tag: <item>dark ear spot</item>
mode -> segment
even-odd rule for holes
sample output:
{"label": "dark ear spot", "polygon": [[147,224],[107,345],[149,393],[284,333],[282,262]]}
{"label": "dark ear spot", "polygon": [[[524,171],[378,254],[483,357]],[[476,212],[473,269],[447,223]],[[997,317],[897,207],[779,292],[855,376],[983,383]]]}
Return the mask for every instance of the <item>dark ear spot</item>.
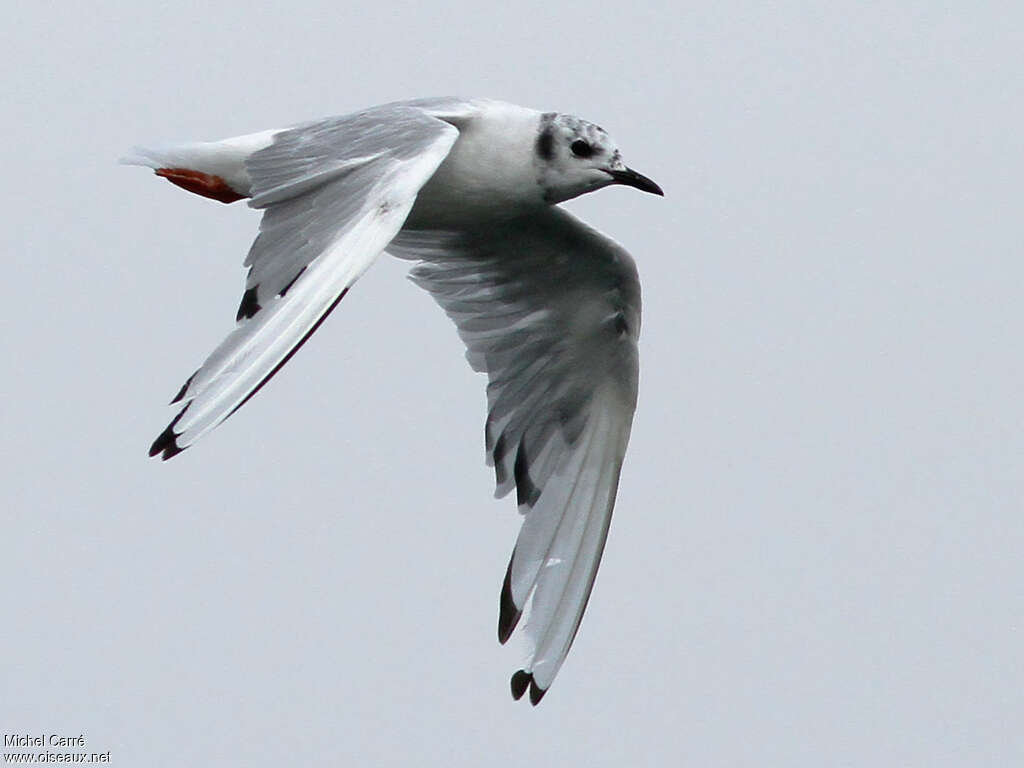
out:
{"label": "dark ear spot", "polygon": [[543,159],[549,161],[553,158],[554,152],[554,138],[553,133],[549,127],[540,133],[537,139],[536,146],[536,153]]}
{"label": "dark ear spot", "polygon": [[540,127],[536,142],[536,152],[543,160],[550,161],[554,156],[554,138],[553,123],[556,113],[545,113],[541,116]]}

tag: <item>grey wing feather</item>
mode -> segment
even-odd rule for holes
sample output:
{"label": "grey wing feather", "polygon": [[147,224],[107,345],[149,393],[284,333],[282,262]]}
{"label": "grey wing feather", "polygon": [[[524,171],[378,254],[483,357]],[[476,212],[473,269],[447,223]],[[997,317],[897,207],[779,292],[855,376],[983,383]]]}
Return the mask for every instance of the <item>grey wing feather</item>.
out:
{"label": "grey wing feather", "polygon": [[[273,144],[249,157],[245,165],[254,185],[250,207],[265,210],[258,237],[244,262],[250,268],[245,290],[255,290],[256,303],[264,303],[290,286],[291,281],[324,249],[325,243],[335,237],[341,224],[355,216],[382,179],[382,174],[392,163],[409,161],[430,150],[439,135],[457,136],[449,124],[424,111],[424,105],[446,106],[454,113],[461,102],[428,100],[377,107],[354,115],[324,119],[294,127],[276,135]],[[381,205],[389,203],[382,194]]]}
{"label": "grey wing feather", "polygon": [[245,263],[251,268],[235,328],[185,384],[175,401],[184,403],[182,410],[151,447],[150,454],[170,458],[227,418],[272,377],[332,310],[348,288],[364,272],[401,227],[421,188],[441,163],[458,136],[457,128],[416,106],[392,105],[349,116],[323,120],[278,132],[271,145],[254,153],[245,163],[252,182],[251,206],[265,210],[258,236]]}
{"label": "grey wing feather", "polygon": [[533,647],[530,659],[513,680],[513,692],[520,696],[529,686],[532,700],[539,701],[563,662],[583,615],[604,546],[637,396],[640,290],[634,262],[625,250],[557,207],[475,233],[452,233],[404,230],[387,249],[399,257],[420,260],[410,277],[432,295],[456,324],[473,369],[488,373],[488,412],[485,435],[488,462],[495,466],[498,496],[515,488],[524,522],[511,559],[503,591],[499,636],[504,643],[529,602],[526,634]]}

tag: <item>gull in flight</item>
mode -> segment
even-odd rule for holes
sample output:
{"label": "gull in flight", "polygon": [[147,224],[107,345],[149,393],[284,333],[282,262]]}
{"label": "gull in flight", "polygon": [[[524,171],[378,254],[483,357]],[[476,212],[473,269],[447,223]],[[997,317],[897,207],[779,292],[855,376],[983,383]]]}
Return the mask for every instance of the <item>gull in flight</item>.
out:
{"label": "gull in flight", "polygon": [[501,587],[498,638],[504,644],[526,610],[527,661],[511,678],[512,696],[540,702],[567,656],[587,604],[605,544],[637,397],[640,288],[634,261],[622,247],[565,211],[558,203],[615,183],[662,195],[656,183],[625,166],[613,140],[599,126],[566,114],[537,111],[497,101],[443,98],[394,103],[351,114],[219,141],[138,148],[124,163],[147,166],[182,189],[226,203],[247,199],[250,207],[264,211],[259,232],[244,261],[249,270],[234,329],[184,384],[172,402],[181,409],[152,445],[150,455],[170,460],[229,417],[257,393],[310,337],[382,251],[416,262],[409,277],[429,292],[456,325],[472,369],[487,374],[486,458],[495,469],[498,498],[515,489],[523,522]]}

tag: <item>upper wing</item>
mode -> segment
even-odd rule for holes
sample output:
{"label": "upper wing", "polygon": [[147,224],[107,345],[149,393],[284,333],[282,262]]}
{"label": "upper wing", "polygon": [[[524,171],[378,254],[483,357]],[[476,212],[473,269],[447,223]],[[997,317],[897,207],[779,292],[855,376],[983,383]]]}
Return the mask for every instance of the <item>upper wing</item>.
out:
{"label": "upper wing", "polygon": [[153,444],[149,454],[171,458],[224,420],[267,382],[312,333],[400,229],[414,203],[420,188],[433,174],[457,139],[458,129],[416,105],[390,105],[354,115],[323,120],[278,132],[270,145],[247,158],[246,169],[252,181],[250,207],[265,209],[258,235],[245,262],[250,269],[235,328],[185,384],[173,402],[184,402],[183,409]]}
{"label": "upper wing", "polygon": [[502,588],[498,638],[505,643],[530,600],[525,631],[532,647],[529,661],[512,678],[513,695],[518,699],[529,686],[531,701],[536,704],[550,685],[567,654],[584,613],[604,547],[637,397],[640,290],[634,262],[625,250],[559,208],[553,208],[476,233],[452,233],[403,230],[387,249],[398,257],[422,260],[411,272],[412,279],[431,293],[457,326],[473,369],[488,373],[488,414],[485,433],[488,462],[495,466],[499,497],[515,487],[524,520]]}

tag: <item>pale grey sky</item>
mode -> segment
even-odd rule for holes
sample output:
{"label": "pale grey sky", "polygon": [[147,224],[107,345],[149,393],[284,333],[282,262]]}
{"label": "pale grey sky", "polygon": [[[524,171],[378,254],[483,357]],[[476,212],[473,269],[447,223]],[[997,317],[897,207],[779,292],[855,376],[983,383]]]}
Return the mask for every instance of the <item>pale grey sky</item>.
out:
{"label": "pale grey sky", "polygon": [[[1024,564],[1024,347],[1021,343],[1024,15],[1014,3],[591,3],[175,3],[21,3],[0,31],[8,69],[3,81],[6,305],[0,342],[4,357],[0,571],[0,732],[81,734],[117,766],[447,765],[452,766],[1006,766],[1024,762]],[[222,428],[167,465],[147,459],[145,450],[173,413],[163,405],[232,324],[258,214],[196,198],[115,159],[137,142],[221,138],[403,98],[446,94],[490,97],[577,114],[608,129],[630,164],[664,186],[664,200],[626,189],[603,190],[568,206],[634,253],[645,291],[640,402],[604,564],[575,648],[540,708],[512,702],[507,687],[519,657],[494,639],[498,592],[519,521],[511,499],[495,503],[482,449],[485,381],[467,368],[456,332],[430,298],[403,279],[405,263],[382,259],[282,374]]]}

